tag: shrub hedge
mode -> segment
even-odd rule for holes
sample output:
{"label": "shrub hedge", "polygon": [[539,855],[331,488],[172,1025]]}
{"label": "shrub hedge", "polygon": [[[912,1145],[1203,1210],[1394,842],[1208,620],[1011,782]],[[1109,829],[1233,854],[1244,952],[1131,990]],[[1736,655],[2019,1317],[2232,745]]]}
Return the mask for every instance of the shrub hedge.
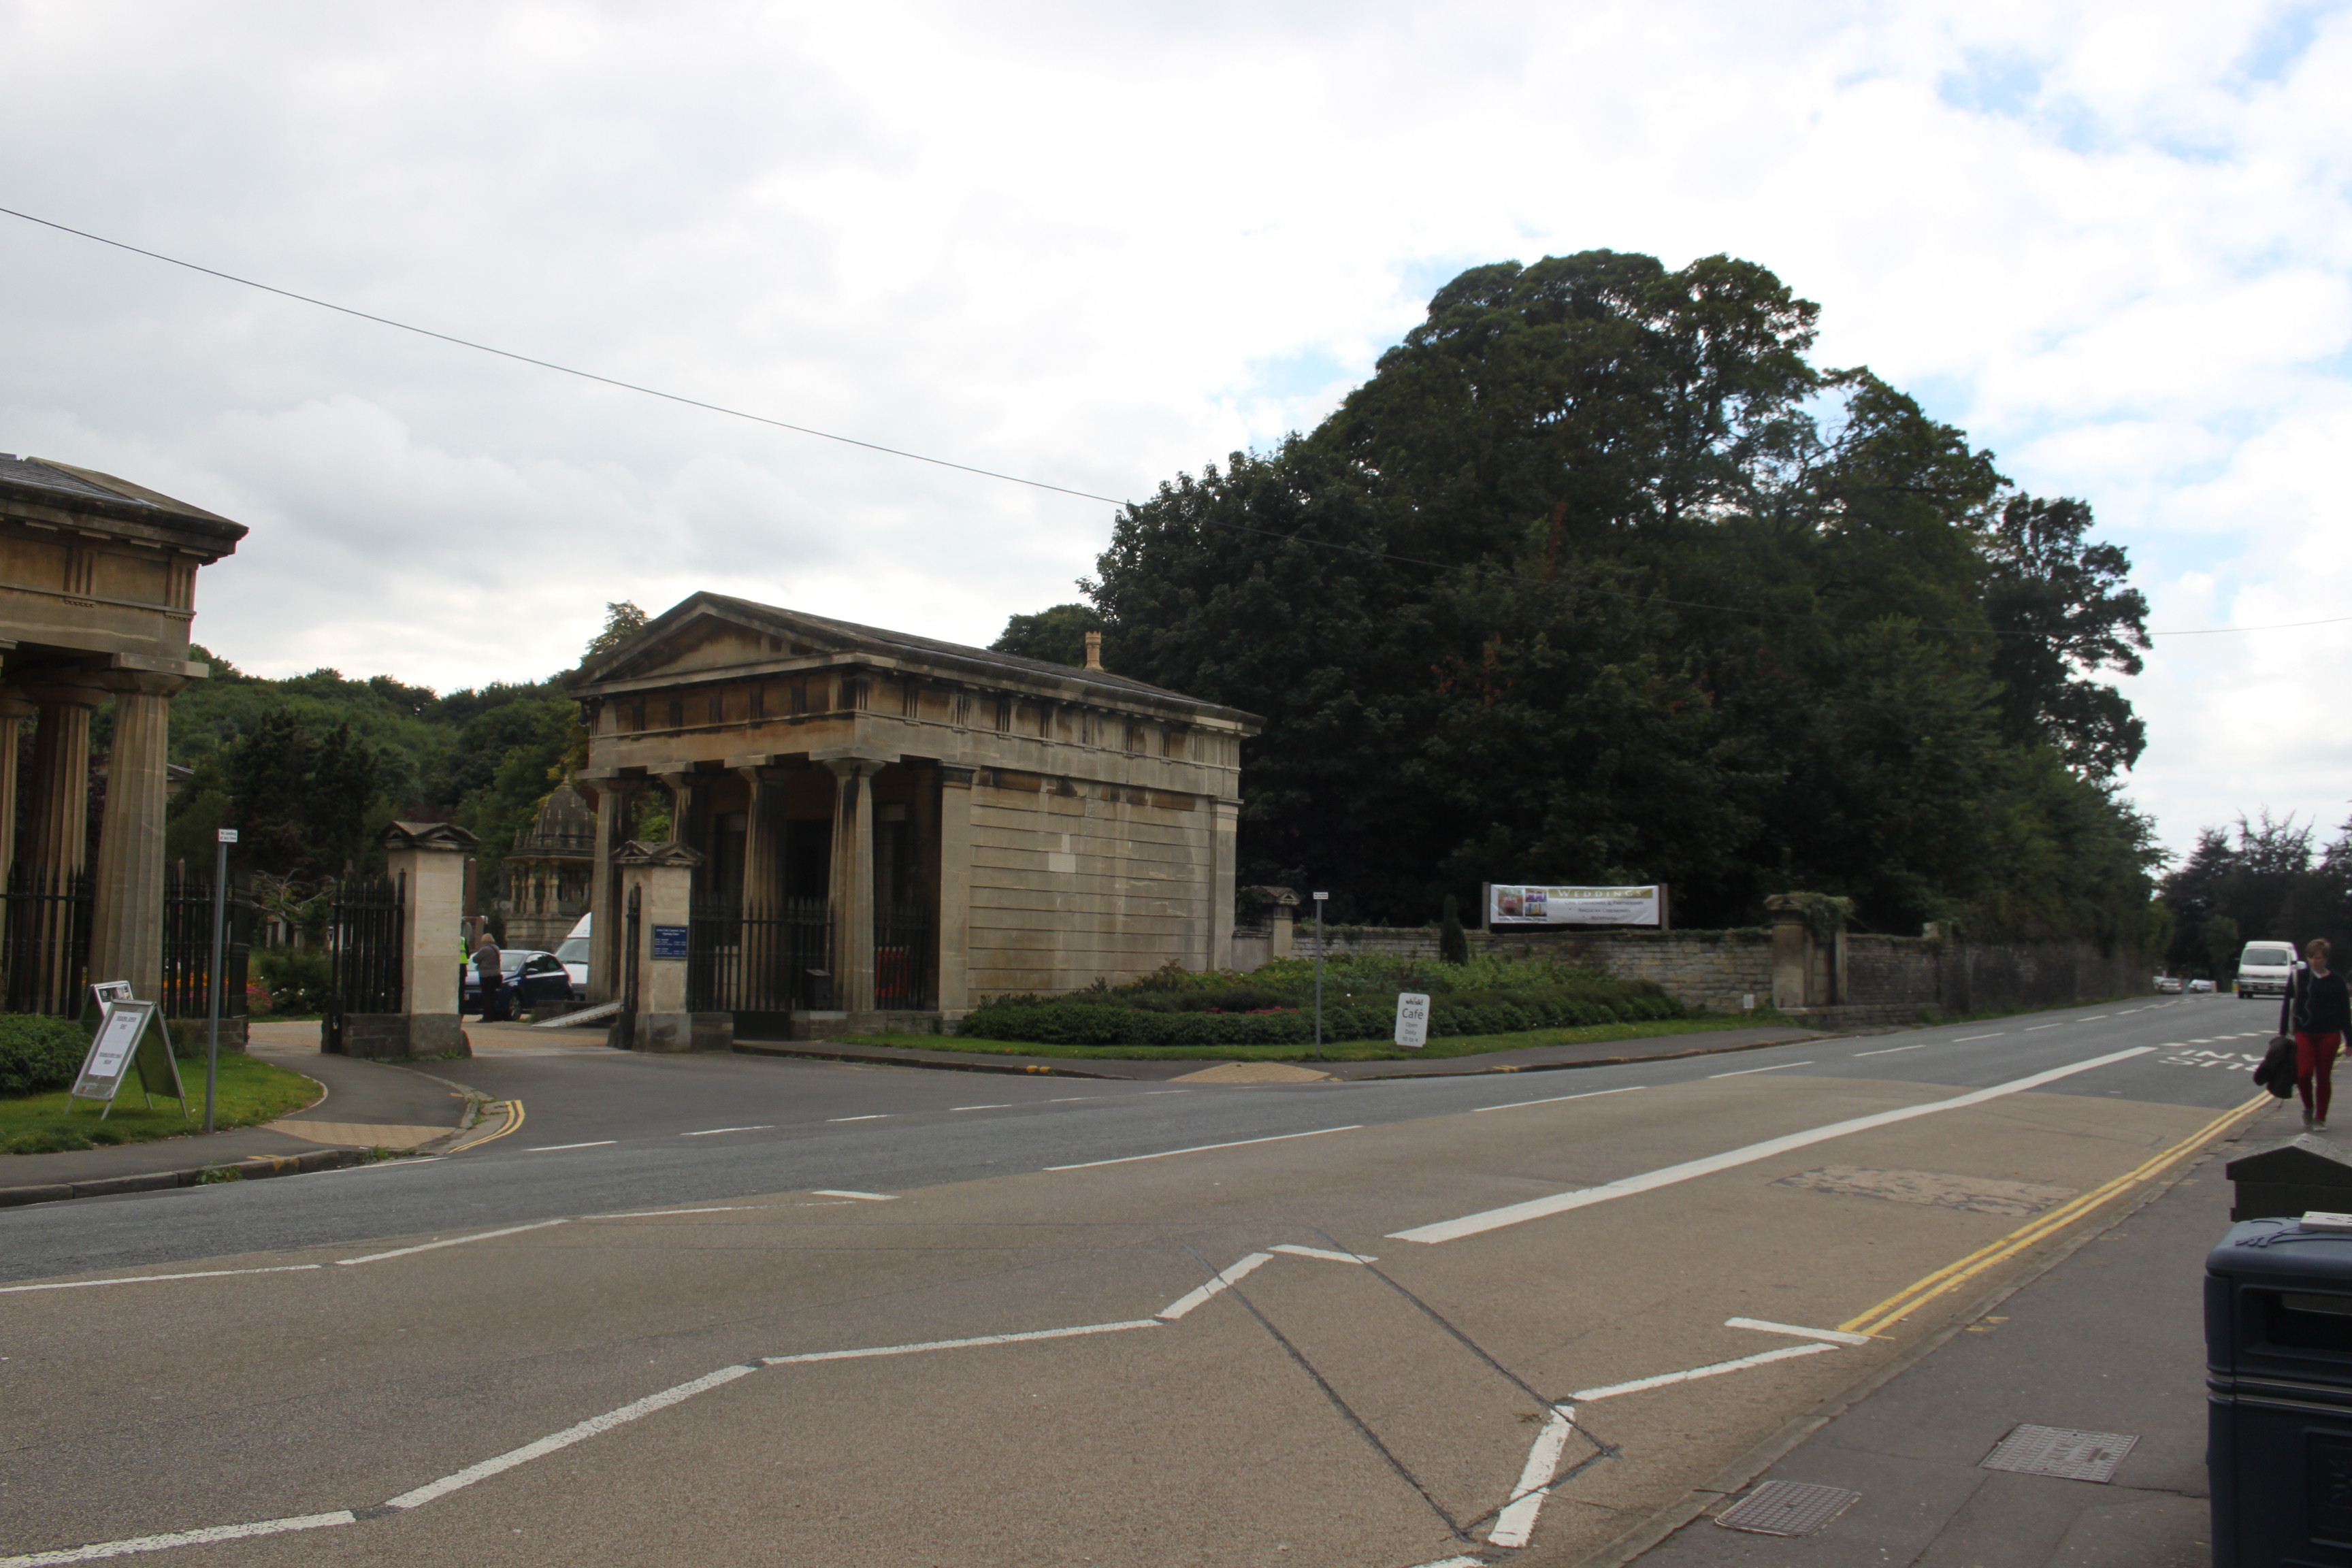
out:
{"label": "shrub hedge", "polygon": [[0,1096],[16,1097],[46,1093],[70,1087],[88,1050],[89,1037],[81,1026],[67,1019],[30,1015],[0,1015]]}
{"label": "shrub hedge", "polygon": [[[1312,1043],[1315,1026],[1311,1008],[1236,1012],[1168,1011],[1096,1001],[1100,993],[1082,993],[1067,1000],[1023,995],[995,999],[969,1013],[956,1028],[964,1037],[1037,1044],[1110,1046],[1283,1045]],[[1628,985],[1627,994],[1609,1000],[1562,992],[1534,991],[1442,993],[1433,995],[1432,1037],[1464,1037],[1678,1017],[1685,1008],[1651,988]],[[1328,1041],[1387,1037],[1394,1026],[1393,996],[1370,1005],[1348,1000],[1324,1008],[1324,1037]]]}

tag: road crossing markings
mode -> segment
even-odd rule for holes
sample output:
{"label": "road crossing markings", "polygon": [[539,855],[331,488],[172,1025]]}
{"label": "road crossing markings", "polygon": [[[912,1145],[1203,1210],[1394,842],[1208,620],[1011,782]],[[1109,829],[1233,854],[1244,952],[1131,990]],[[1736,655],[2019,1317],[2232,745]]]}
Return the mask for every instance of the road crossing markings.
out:
{"label": "road crossing markings", "polygon": [[1871,1342],[1869,1336],[1846,1331],[1811,1328],[1743,1317],[1735,1317],[1726,1321],[1725,1327],[1745,1329],[1822,1341],[1834,1344],[1862,1345]]}
{"label": "road crossing markings", "polygon": [[1853,1054],[1856,1058],[1885,1054],[1891,1054],[1926,1048],[1928,1043],[1923,1043],[1918,1045],[1885,1048]]}
{"label": "road crossing markings", "polygon": [[2005,1237],[1927,1276],[1843,1324],[1842,1330],[1876,1336],[1930,1300],[1958,1288],[1993,1267],[2074,1223],[2112,1197],[2156,1175],[2277,1102],[2266,1090],[2234,1110],[2224,1112],[2189,1136],[2135,1169],[2036,1218]]}
{"label": "road crossing markings", "polygon": [[1202,1285],[1181,1297],[1156,1314],[1159,1319],[1169,1321],[1177,1321],[1224,1290],[1259,1267],[1274,1259],[1269,1252],[1252,1252],[1218,1273]]}
{"label": "road crossing markings", "polygon": [[615,1143],[618,1140],[604,1140],[559,1145],[527,1148],[524,1152],[557,1152],[593,1147],[609,1146]]}
{"label": "road crossing markings", "polygon": [[0,1287],[0,1294],[88,1288],[232,1276],[318,1269],[326,1266],[313,1263],[308,1264],[184,1272],[159,1275],[125,1277],[89,1280],[58,1282]]}
{"label": "road crossing markings", "polygon": [[1378,1262],[1377,1258],[1291,1244],[1277,1244],[1267,1248],[1271,1252],[1361,1265],[1366,1265]]}
{"label": "road crossing markings", "polygon": [[65,1550],[0,1558],[0,1568],[46,1568],[49,1565],[76,1563],[186,1545],[204,1544],[355,1523],[358,1516],[350,1510],[332,1512],[148,1536]]}
{"label": "road crossing markings", "polygon": [[707,1136],[744,1131],[774,1130],[772,1123],[754,1126],[730,1127],[686,1132],[678,1135],[682,1136]]}
{"label": "road crossing markings", "polygon": [[1510,1500],[1499,1513],[1488,1535],[1488,1545],[1501,1548],[1519,1548],[1527,1544],[1545,1499],[1557,1481],[1555,1471],[1573,1426],[1575,1412],[1572,1403],[1553,1405],[1530,1449]]}
{"label": "road crossing markings", "polygon": [[1932,1103],[1871,1114],[1788,1135],[1593,1187],[1575,1190],[1393,1233],[1390,1238],[1436,1244],[1692,1180],[1831,1140],[1928,1115],[1971,1107],[2084,1072],[2148,1054],[2159,1047],[2137,1046]]}
{"label": "road crossing markings", "polygon": [[1339,1131],[1363,1130],[1362,1124],[1351,1124],[1347,1126],[1315,1130],[1303,1132],[1228,1142],[1103,1160],[1045,1167],[1046,1171],[1057,1172],[1089,1168],[1169,1157],[1183,1154],[1322,1135]]}
{"label": "road crossing markings", "polygon": [[1571,1403],[1581,1404],[1724,1374],[1779,1362],[1838,1350],[1837,1344],[1817,1342],[1788,1347],[1738,1359],[1579,1392],[1570,1396]]}
{"label": "road crossing markings", "polygon": [[354,1266],[569,1223],[569,1218],[560,1218],[488,1231],[468,1236],[444,1239],[352,1258],[336,1260],[339,1266]]}
{"label": "road crossing markings", "polygon": [[1515,1102],[1474,1108],[1474,1113],[1561,1102],[1623,1092],[1630,1092],[1648,1087],[1638,1085]]}
{"label": "road crossing markings", "polygon": [[1708,1075],[1710,1079],[1749,1075],[1807,1066],[1815,1065],[1812,1061],[1801,1061]]}
{"label": "road crossing markings", "polygon": [[891,1194],[860,1191],[820,1189],[813,1191],[813,1195],[869,1201],[896,1201],[898,1194]]}

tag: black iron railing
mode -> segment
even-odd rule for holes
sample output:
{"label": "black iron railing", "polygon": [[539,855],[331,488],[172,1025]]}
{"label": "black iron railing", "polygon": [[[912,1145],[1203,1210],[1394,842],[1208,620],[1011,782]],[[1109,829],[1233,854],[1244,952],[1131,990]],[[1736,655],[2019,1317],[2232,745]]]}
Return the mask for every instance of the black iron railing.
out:
{"label": "black iron railing", "polygon": [[831,922],[825,899],[791,898],[749,904],[715,898],[695,900],[689,913],[688,1010],[772,1015],[833,1005],[830,970]]}
{"label": "black iron railing", "polygon": [[936,973],[932,921],[929,910],[919,904],[877,906],[875,918],[875,1006],[880,1011],[926,1011],[936,1005]]}
{"label": "black iron railing", "polygon": [[[163,1013],[169,1018],[201,1019],[209,1016],[214,924],[213,878],[173,865],[167,867],[163,917]],[[247,1011],[247,981],[255,909],[243,878],[231,874],[224,912],[221,1015],[225,1018],[244,1016]]]}
{"label": "black iron railing", "polygon": [[93,879],[87,871],[59,876],[21,863],[13,868],[5,889],[5,987],[6,1011],[77,1017],[83,1009],[93,900]]}
{"label": "black iron railing", "polygon": [[327,911],[324,936],[333,975],[325,1012],[327,1033],[335,1039],[342,1016],[397,1014],[404,1009],[402,943],[404,906],[404,879],[347,878],[334,886]]}

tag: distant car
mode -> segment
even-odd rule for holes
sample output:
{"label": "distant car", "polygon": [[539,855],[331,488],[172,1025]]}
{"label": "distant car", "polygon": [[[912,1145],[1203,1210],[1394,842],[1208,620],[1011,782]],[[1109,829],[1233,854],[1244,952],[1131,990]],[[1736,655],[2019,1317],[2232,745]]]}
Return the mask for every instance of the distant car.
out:
{"label": "distant car", "polygon": [[2200,978],[2189,981],[2188,989],[2190,994],[2211,994],[2215,992],[2215,984],[2211,980]]}
{"label": "distant car", "polygon": [[2284,995],[2293,969],[2298,962],[2298,952],[2292,942],[2272,940],[2249,942],[2242,951],[2235,984],[2237,996],[2247,999]]}
{"label": "distant car", "polygon": [[575,999],[584,999],[588,994],[591,946],[593,912],[582,916],[556,951],[556,956],[563,964],[570,977]]}
{"label": "distant car", "polygon": [[2184,983],[2181,978],[2168,975],[2157,975],[2154,980],[2154,990],[2159,994],[2179,994],[2183,992]]}
{"label": "distant car", "polygon": [[[504,949],[499,955],[509,1005],[518,1013],[546,1002],[576,1000],[570,974],[557,955],[541,950]],[[478,1013],[481,1011],[478,968],[469,963],[464,970],[461,1012]]]}

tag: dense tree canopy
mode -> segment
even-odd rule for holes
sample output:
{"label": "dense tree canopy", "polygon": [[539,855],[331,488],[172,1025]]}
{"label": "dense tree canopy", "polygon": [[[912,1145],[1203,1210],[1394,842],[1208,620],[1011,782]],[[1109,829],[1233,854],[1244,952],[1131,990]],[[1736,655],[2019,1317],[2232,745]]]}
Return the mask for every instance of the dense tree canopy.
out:
{"label": "dense tree canopy", "polygon": [[2162,901],[2170,921],[2166,958],[2175,973],[2226,980],[2236,973],[2239,949],[2246,940],[2285,939],[2304,947],[2314,938],[2326,937],[2340,955],[2352,951],[2352,820],[2323,848],[2315,846],[2315,825],[2271,818],[2265,812],[2254,822],[2241,818],[2233,830],[2205,828],[2189,856],[2163,879]]}
{"label": "dense tree canopy", "polygon": [[1423,921],[1483,880],[1672,881],[1681,920],[1752,923],[1767,894],[1799,887],[1853,897],[1870,929],[1915,931],[1925,919],[2137,942],[2145,934],[2151,854],[2146,826],[2112,792],[2143,743],[2139,722],[2100,671],[2136,672],[2145,610],[2120,548],[2091,541],[2088,506],[2017,495],[1984,451],[1866,370],[1820,370],[1809,359],[1817,311],[1760,266],[1717,256],[1675,271],[1647,257],[1598,252],[1472,268],[1437,292],[1426,317],[1315,432],[1174,480],[1121,514],[1082,605],[1016,618],[999,646],[1047,657],[1097,616],[1113,669],[1264,715],[1268,730],[1245,750],[1242,881],[1331,886],[1338,915]]}

